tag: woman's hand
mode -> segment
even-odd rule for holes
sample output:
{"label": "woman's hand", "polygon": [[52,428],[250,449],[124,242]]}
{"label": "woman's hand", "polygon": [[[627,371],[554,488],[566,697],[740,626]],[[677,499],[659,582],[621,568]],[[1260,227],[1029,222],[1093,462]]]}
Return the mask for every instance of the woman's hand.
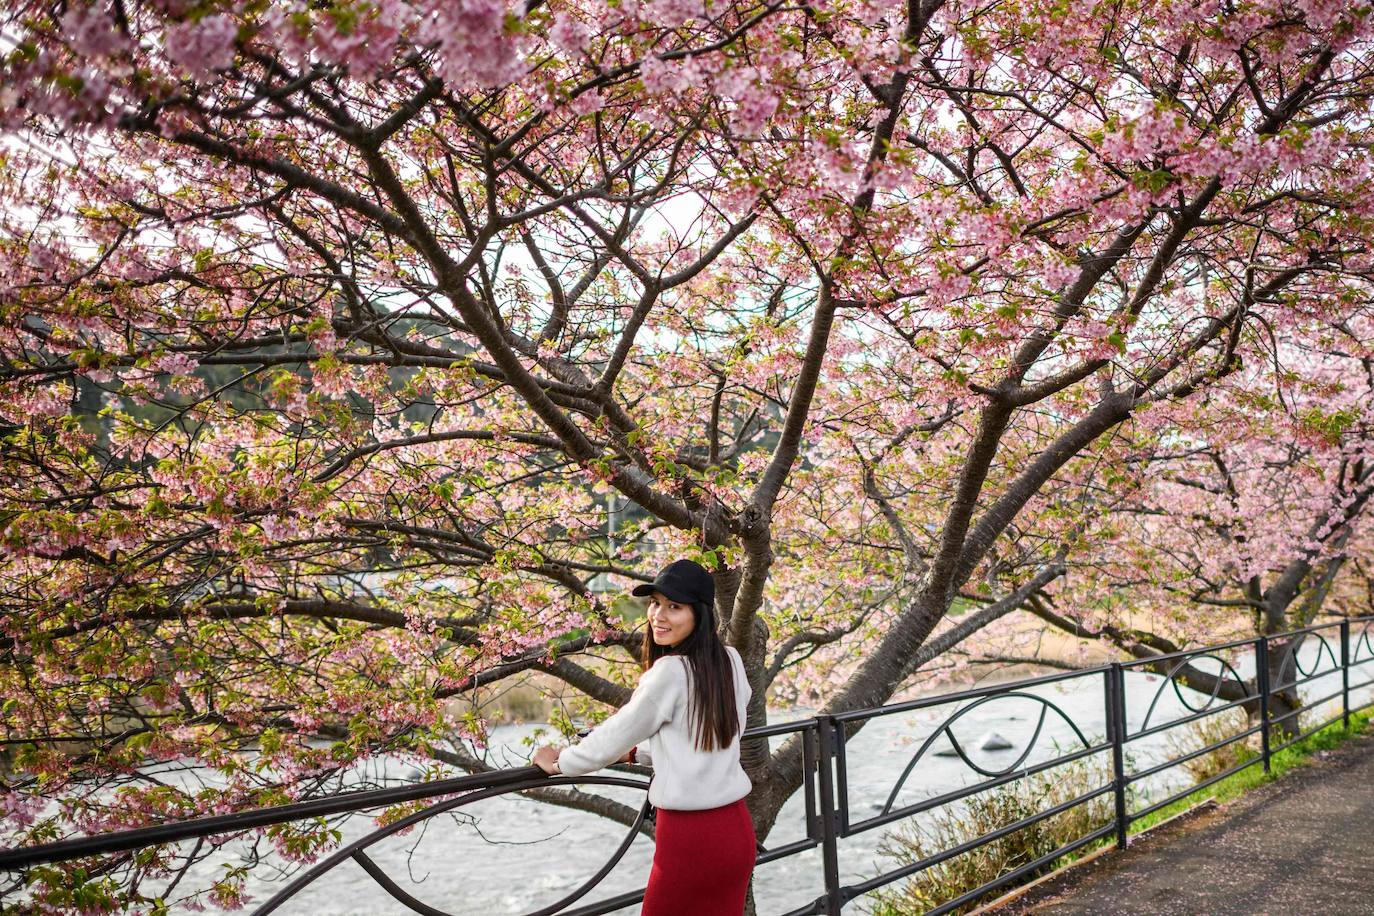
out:
{"label": "woman's hand", "polygon": [[560,771],[557,764],[559,749],[549,744],[536,748],[531,761],[549,775],[559,775]]}

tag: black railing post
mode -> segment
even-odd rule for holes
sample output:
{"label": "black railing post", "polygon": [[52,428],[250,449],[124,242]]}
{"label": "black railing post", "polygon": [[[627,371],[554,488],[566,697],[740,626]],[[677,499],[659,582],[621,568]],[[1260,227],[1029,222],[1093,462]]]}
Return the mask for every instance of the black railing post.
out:
{"label": "black railing post", "polygon": [[843,902],[840,895],[837,842],[837,816],[835,795],[834,762],[837,746],[835,731],[842,726],[831,716],[817,716],[820,751],[818,763],[819,789],[819,809],[823,873],[825,892],[823,912],[829,916],[840,916]]}
{"label": "black railing post", "polygon": [[1348,731],[1350,726],[1349,669],[1349,649],[1350,631],[1349,620],[1345,619],[1340,622],[1341,654],[1342,684],[1342,715],[1343,729]]}
{"label": "black railing post", "polygon": [[1124,671],[1119,663],[1114,662],[1104,673],[1108,737],[1112,745],[1112,762],[1117,848],[1127,847],[1129,824],[1126,807],[1126,784],[1124,772],[1124,748],[1127,726],[1124,685]]}
{"label": "black railing post", "polygon": [[806,829],[806,836],[818,842],[822,839],[818,804],[816,796],[818,780],[817,776],[821,754],[819,735],[819,723],[813,719],[813,724],[802,732],[804,777],[803,782]]}
{"label": "black railing post", "polygon": [[1260,636],[1256,646],[1256,679],[1259,695],[1260,709],[1262,764],[1265,772],[1269,774],[1271,765],[1269,712],[1270,687],[1269,656],[1268,636]]}

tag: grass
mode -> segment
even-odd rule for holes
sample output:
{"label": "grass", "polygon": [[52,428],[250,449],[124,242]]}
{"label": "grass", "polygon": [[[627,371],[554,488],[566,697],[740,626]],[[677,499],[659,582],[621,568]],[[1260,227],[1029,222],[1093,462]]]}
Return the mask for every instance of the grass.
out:
{"label": "grass", "polygon": [[[1171,730],[1165,734],[1165,747],[1172,758],[1179,758],[1197,749],[1229,739],[1248,728],[1249,724],[1245,711],[1239,708],[1232,708],[1195,721],[1179,730]],[[1214,751],[1181,762],[1177,765],[1188,773],[1194,784],[1200,783],[1252,758],[1260,748],[1260,735],[1256,732],[1244,738],[1236,740]]]}
{"label": "grass", "polygon": [[[1113,798],[1107,793],[920,871],[897,887],[876,891],[866,902],[872,916],[902,916],[923,912],[1009,872],[1033,862],[1113,821]],[[925,824],[908,824],[883,836],[878,852],[907,865],[1084,795],[1110,781],[1110,775],[1103,763],[1078,760],[964,799],[963,805],[942,811]],[[1034,870],[1027,879],[1053,869],[1058,860]]]}
{"label": "grass", "polygon": [[[1258,763],[1230,775],[1206,787],[1193,792],[1133,823],[1129,832],[1137,833],[1213,797],[1219,802],[1230,801],[1253,789],[1273,781],[1308,762],[1316,752],[1335,748],[1350,738],[1368,731],[1369,725],[1374,718],[1374,711],[1366,710],[1350,714],[1350,731],[1345,730],[1340,721],[1328,725],[1289,747],[1271,755],[1269,773]],[[1252,759],[1258,756],[1254,751],[1248,751],[1239,759]]]}
{"label": "grass", "polygon": [[[872,916],[914,916],[968,892],[1077,839],[1104,823],[1095,803],[1104,800],[1110,808],[1110,794],[915,874],[896,888],[876,892],[865,901]],[[956,845],[1102,785],[1100,772],[1095,767],[1069,765],[1051,779],[1047,774],[970,797],[963,808],[942,812],[927,827],[906,826],[887,834],[880,849],[903,865]],[[1258,763],[1257,735],[1181,764],[1198,783],[1248,760],[1255,763],[1186,795],[1130,824],[1129,834],[1138,834],[1209,799],[1225,803],[1307,764],[1316,752],[1333,749],[1348,739],[1368,731],[1374,711],[1352,712],[1348,731],[1339,720],[1271,755],[1269,773]],[[1233,735],[1245,728],[1244,721],[1219,715],[1201,719],[1190,726],[1191,747],[1175,742],[1170,749],[1174,757]],[[1023,877],[1023,882],[1069,864],[1114,841],[1105,839],[1086,845]],[[992,890],[963,908],[965,912],[1006,892],[1004,887]],[[1139,800],[1128,795],[1128,810]]]}

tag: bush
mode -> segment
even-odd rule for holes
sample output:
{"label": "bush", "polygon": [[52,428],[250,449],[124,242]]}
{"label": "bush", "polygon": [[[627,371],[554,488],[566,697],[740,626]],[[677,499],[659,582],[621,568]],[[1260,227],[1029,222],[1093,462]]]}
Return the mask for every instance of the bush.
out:
{"label": "bush", "polygon": [[[877,890],[869,900],[873,916],[915,916],[990,882],[1110,823],[1115,813],[1110,792],[917,873],[894,890]],[[967,798],[962,808],[942,810],[927,825],[909,824],[884,836],[878,851],[902,864],[912,863],[1107,785],[1111,778],[1105,763],[1080,760]],[[996,888],[965,907],[965,912],[1001,892]],[[1027,881],[1056,867],[1057,859],[1023,878]]]}

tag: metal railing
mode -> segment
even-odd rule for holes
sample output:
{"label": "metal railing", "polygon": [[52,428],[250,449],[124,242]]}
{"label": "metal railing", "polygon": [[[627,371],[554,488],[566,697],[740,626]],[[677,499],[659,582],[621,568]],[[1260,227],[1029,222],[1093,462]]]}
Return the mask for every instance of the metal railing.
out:
{"label": "metal railing", "polygon": [[[749,729],[745,738],[793,737],[802,743],[804,832],[802,839],[768,848],[760,843],[756,867],[820,848],[822,894],[785,915],[838,914],[854,899],[1104,796],[1112,800],[1108,822],[933,909],[932,914],[952,911],[1033,873],[1088,844],[1111,837],[1124,847],[1132,823],[1237,772],[1257,764],[1268,771],[1272,755],[1313,733],[1374,704],[1374,700],[1352,706],[1352,691],[1374,685],[1374,677],[1352,684],[1351,671],[1374,661],[1369,616],[1258,638],[1022,680],[884,706]],[[130,859],[137,850],[193,839],[239,834],[250,829],[409,802],[433,800],[431,804],[347,844],[303,871],[254,911],[266,915],[342,863],[353,860],[403,906],[427,916],[446,916],[446,911],[412,896],[365,852],[369,847],[428,818],[497,796],[577,785],[647,789],[646,771],[623,768],[625,775],[550,778],[532,766],[480,775],[337,795],[284,805],[0,851],[0,869],[14,872],[43,864],[94,856],[114,856],[105,867]],[[862,881],[842,884],[839,863],[840,841],[1090,757],[1103,759],[1111,775],[1099,786],[966,841]],[[951,706],[957,707],[924,738],[874,815],[858,818],[851,807],[849,747],[863,726],[878,718]],[[964,746],[954,727],[977,710],[1012,700],[1038,709],[1027,742],[1005,766],[994,766]],[[1246,727],[1222,739],[1137,770],[1129,767],[1132,743],[1236,708],[1251,712]],[[577,906],[618,863],[654,814],[646,797],[611,859],[574,890],[528,916],[593,916],[633,906],[643,899],[643,888]],[[1260,751],[1217,773],[1133,811],[1135,787],[1170,768],[1259,734]],[[957,758],[977,780],[956,789],[900,803],[920,766],[934,755]],[[1090,736],[1060,705],[1033,691],[1066,686],[1101,690],[1103,737]],[[1160,682],[1143,714],[1130,721],[1127,676],[1144,670]],[[1340,689],[1278,714],[1271,708],[1277,696],[1291,706],[1301,687],[1340,673]],[[1285,726],[1337,699],[1340,712],[1301,731]],[[1160,722],[1161,702],[1171,689],[1182,712]],[[1051,757],[1037,757],[1041,739],[1058,730]],[[1184,688],[1203,670],[1212,687],[1201,693]],[[1238,670],[1245,657],[1253,657],[1254,677],[1248,680]],[[1315,644],[1314,658],[1303,660],[1301,647]],[[766,900],[758,900],[760,912],[769,912]]]}

